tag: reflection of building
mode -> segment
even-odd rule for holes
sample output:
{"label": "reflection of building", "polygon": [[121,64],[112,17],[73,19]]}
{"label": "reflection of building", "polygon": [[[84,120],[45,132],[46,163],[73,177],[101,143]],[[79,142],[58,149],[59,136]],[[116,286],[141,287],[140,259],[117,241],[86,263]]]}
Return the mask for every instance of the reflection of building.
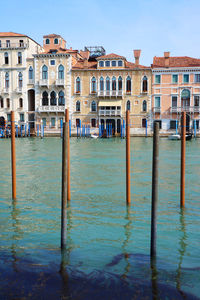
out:
{"label": "reflection of building", "polygon": [[[33,40],[26,35],[10,32],[1,32],[0,35],[0,116],[4,117],[6,120],[10,120],[10,110],[16,110],[15,119],[20,122],[28,121],[28,110],[29,110],[27,98],[27,94],[29,89],[29,85],[27,69],[29,68],[29,59],[32,59],[32,55],[41,51],[41,46]],[[33,65],[32,67],[32,73],[33,71]]]}
{"label": "reflection of building", "polygon": [[165,130],[176,128],[176,120],[180,120],[180,113],[184,110],[187,114],[187,128],[193,126],[193,121],[196,120],[197,129],[199,129],[200,103],[199,104],[200,94],[200,59],[198,59],[187,57],[170,57],[170,52],[165,52],[163,57],[154,57],[152,68],[152,108],[153,118],[159,120],[161,128]]}
{"label": "reflection of building", "polygon": [[125,57],[115,54],[101,55],[100,50],[98,53],[99,56],[94,57],[91,52],[85,52],[83,57],[77,60],[77,62],[72,68],[72,87],[73,117],[72,121],[74,125],[80,124],[82,122],[89,124],[93,127],[103,124],[105,125],[112,122],[112,127],[116,133],[120,133],[121,122],[125,117],[126,108],[130,110],[131,123],[133,124],[135,128],[141,128],[146,126],[146,119],[151,105],[150,101],[151,87],[151,70],[150,68],[139,65],[140,50],[134,50],[135,59],[135,63],[128,62]]}

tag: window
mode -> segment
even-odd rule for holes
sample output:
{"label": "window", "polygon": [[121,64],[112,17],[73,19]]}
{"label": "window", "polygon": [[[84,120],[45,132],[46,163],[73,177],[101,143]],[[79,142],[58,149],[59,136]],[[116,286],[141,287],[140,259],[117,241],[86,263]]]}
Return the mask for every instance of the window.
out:
{"label": "window", "polygon": [[[176,129],[176,120],[170,120],[170,129]],[[177,126],[177,128],[178,128],[178,127]]]}
{"label": "window", "polygon": [[19,40],[19,45],[20,47],[24,47],[24,41],[23,40]]}
{"label": "window", "polygon": [[189,74],[183,74],[183,83],[189,83]]}
{"label": "window", "polygon": [[145,99],[143,102],[142,108],[143,112],[146,112],[147,110],[147,101]]}
{"label": "window", "polygon": [[7,121],[10,122],[11,120],[11,114],[7,114]]}
{"label": "window", "polygon": [[4,57],[4,62],[5,64],[9,64],[9,59],[8,54],[9,53],[5,52]]}
{"label": "window", "polygon": [[50,40],[47,38],[45,42],[46,44],[50,44]]}
{"label": "window", "polygon": [[118,81],[118,90],[122,90],[122,78],[123,77],[119,76]]}
{"label": "window", "polygon": [[111,61],[112,67],[116,67],[116,61],[112,61],[112,63]]}
{"label": "window", "polygon": [[161,75],[155,75],[155,84],[160,84],[161,82]]}
{"label": "window", "polygon": [[200,104],[199,100],[200,96],[194,96],[194,105],[195,107],[199,107],[199,102]]}
{"label": "window", "polygon": [[55,65],[55,60],[50,60],[50,65]]}
{"label": "window", "polygon": [[91,91],[92,93],[96,93],[96,78],[94,77],[92,77],[91,86]]}
{"label": "window", "polygon": [[46,80],[47,78],[48,80],[48,68],[45,64],[42,68],[42,79]]}
{"label": "window", "polygon": [[130,111],[130,100],[128,100],[126,106],[126,110],[129,111]]}
{"label": "window", "polygon": [[106,61],[105,64],[106,67],[110,67],[110,61]]}
{"label": "window", "polygon": [[195,81],[196,83],[200,83],[200,74],[195,74]]}
{"label": "window", "polygon": [[76,104],[76,112],[80,112],[80,101],[77,101]]}
{"label": "window", "polygon": [[104,61],[99,61],[99,67],[104,67]]}
{"label": "window", "polygon": [[56,37],[54,40],[54,44],[58,44],[58,39]]}
{"label": "window", "polygon": [[80,127],[81,121],[80,123],[80,119],[76,119],[76,127]]}
{"label": "window", "polygon": [[80,79],[81,78],[77,77],[76,82],[76,93],[80,93]]}
{"label": "window", "polygon": [[23,99],[21,97],[19,100],[19,108],[23,108]]}
{"label": "window", "polygon": [[104,89],[104,78],[102,76],[100,79],[100,91],[103,91]]}
{"label": "window", "polygon": [[18,64],[22,64],[22,53],[20,52],[18,52]]}
{"label": "window", "polygon": [[112,90],[115,91],[116,91],[116,77],[112,77]]}
{"label": "window", "polygon": [[8,47],[9,49],[10,45],[10,40],[6,40],[6,47]]}
{"label": "window", "polygon": [[178,83],[178,74],[173,74],[172,77],[172,83]]}
{"label": "window", "polygon": [[155,106],[156,108],[160,108],[160,96],[156,96],[158,97],[155,97]]}
{"label": "window", "polygon": [[9,87],[9,74],[10,73],[6,72],[5,77],[5,88],[8,89]]}
{"label": "window", "polygon": [[29,80],[32,80],[33,78],[33,69],[31,65],[29,68]]}
{"label": "window", "polygon": [[97,108],[96,103],[95,101],[92,101],[91,107],[91,111],[94,112],[96,112]]}
{"label": "window", "polygon": [[110,78],[108,76],[106,79],[106,91],[110,91]]}
{"label": "window", "polygon": [[146,128],[147,125],[146,118],[143,118],[142,121],[142,128]]}
{"label": "window", "polygon": [[177,96],[172,96],[172,107],[177,107]]}
{"label": "window", "polygon": [[145,93],[147,92],[148,88],[148,83],[147,78],[148,77],[144,76],[142,82],[142,92]]}
{"label": "window", "polygon": [[91,119],[91,127],[96,127],[96,119]]}
{"label": "window", "polygon": [[65,104],[64,92],[62,91],[60,91],[58,95],[59,99],[58,97],[58,105],[60,106],[64,106]]}
{"label": "window", "polygon": [[20,122],[24,122],[24,114],[22,113],[20,113]]}
{"label": "window", "polygon": [[23,82],[23,77],[21,72],[19,72],[18,77],[18,87],[21,88],[22,88]]}
{"label": "window", "polygon": [[56,106],[56,94],[53,90],[50,94],[50,105],[55,106]]}
{"label": "window", "polygon": [[45,90],[42,95],[42,106],[48,106],[48,94]]}
{"label": "window", "polygon": [[53,118],[55,117],[51,118],[51,127],[55,127],[55,118]]}
{"label": "window", "polygon": [[46,127],[46,118],[42,118],[42,122],[44,127]]}
{"label": "window", "polygon": [[63,65],[59,65],[58,72],[58,79],[64,79],[64,66]]}
{"label": "window", "polygon": [[126,91],[127,93],[131,93],[131,79],[129,75],[126,80]]}
{"label": "window", "polygon": [[4,106],[4,102],[2,97],[0,97],[0,107],[3,108]]}
{"label": "window", "polygon": [[119,67],[123,66],[123,63],[120,59],[118,62],[118,66],[121,66]]}

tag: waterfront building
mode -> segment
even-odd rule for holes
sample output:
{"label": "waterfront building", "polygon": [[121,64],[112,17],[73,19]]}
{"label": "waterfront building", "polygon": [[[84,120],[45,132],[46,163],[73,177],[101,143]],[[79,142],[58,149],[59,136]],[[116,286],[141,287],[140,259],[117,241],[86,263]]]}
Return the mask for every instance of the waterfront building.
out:
{"label": "waterfront building", "polygon": [[[29,122],[30,99],[31,93],[29,90],[29,80],[27,71],[30,67],[28,66],[30,65],[29,60],[32,59],[33,55],[42,51],[42,47],[36,42],[32,39],[26,35],[12,32],[0,32],[0,116],[6,120],[6,121],[10,121],[11,115],[11,109],[16,111],[15,117],[17,122],[20,123]],[[34,67],[35,66],[31,65],[32,69],[32,74],[34,74]]]}
{"label": "waterfront building", "polygon": [[82,58],[78,59],[76,64],[72,65],[72,99],[73,107],[72,124],[79,127],[81,123],[89,124],[93,127],[98,127],[101,123],[106,129],[106,124],[112,123],[112,127],[114,132],[119,134],[121,129],[122,120],[125,120],[125,113],[127,109],[130,110],[130,118],[131,126],[140,130],[143,128],[140,132],[144,133],[144,129],[146,126],[146,119],[150,121],[151,99],[151,68],[139,64],[141,50],[134,50],[135,62],[128,62],[125,57],[113,53],[106,55],[103,47],[86,47]]}
{"label": "waterfront building", "polygon": [[200,109],[200,59],[185,56],[183,57],[170,57],[170,52],[164,52],[164,57],[154,57],[152,67],[152,118],[156,120],[160,123],[160,128],[165,131],[168,130],[175,129],[180,121],[181,112],[186,110],[186,117],[187,129],[191,129],[195,125],[197,130],[199,129]]}

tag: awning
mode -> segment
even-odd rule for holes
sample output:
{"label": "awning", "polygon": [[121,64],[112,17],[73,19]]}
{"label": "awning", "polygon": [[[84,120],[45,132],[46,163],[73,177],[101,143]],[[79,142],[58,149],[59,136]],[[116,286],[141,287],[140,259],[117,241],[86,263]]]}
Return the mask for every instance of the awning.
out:
{"label": "awning", "polygon": [[105,107],[112,106],[110,107],[115,106],[121,106],[122,105],[122,101],[121,100],[117,100],[115,101],[99,101],[98,106],[101,107],[101,106]]}

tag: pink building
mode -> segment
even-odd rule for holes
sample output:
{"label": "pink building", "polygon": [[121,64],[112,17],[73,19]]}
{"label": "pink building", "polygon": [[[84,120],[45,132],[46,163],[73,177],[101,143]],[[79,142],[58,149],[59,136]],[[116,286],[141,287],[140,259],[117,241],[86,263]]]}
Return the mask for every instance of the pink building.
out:
{"label": "pink building", "polygon": [[186,110],[187,129],[191,129],[195,127],[199,130],[200,108],[200,59],[193,58],[185,56],[183,57],[170,57],[170,52],[164,52],[164,57],[154,57],[152,67],[152,119],[159,121],[161,129],[165,130],[176,129],[176,127],[180,121],[181,112]]}

